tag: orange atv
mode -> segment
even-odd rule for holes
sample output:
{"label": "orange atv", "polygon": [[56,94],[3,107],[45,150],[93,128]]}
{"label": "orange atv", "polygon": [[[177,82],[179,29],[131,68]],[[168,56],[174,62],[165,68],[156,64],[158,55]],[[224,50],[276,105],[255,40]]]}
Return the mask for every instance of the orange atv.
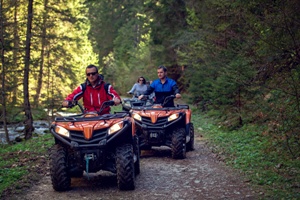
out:
{"label": "orange atv", "polygon": [[154,146],[167,146],[171,148],[172,154],[172,158],[177,159],[182,159],[186,157],[186,151],[190,151],[194,150],[194,127],[192,122],[191,124],[191,111],[188,105],[177,105],[174,107],[163,107],[167,102],[175,98],[174,94],[165,98],[164,104],[154,104],[147,106],[141,102],[141,106],[135,106],[131,107],[129,112],[131,113],[132,118],[134,118],[136,126],[136,134],[138,135],[140,144],[140,149],[148,149]]}
{"label": "orange atv", "polygon": [[[98,113],[86,113],[65,117],[56,117],[51,126],[50,130],[55,139],[55,144],[52,148],[50,154],[50,165],[51,179],[53,187],[56,191],[64,191],[69,189],[71,185],[71,177],[82,177],[85,170],[87,176],[100,170],[109,171],[116,174],[118,187],[121,190],[132,190],[136,187],[134,181],[136,175],[140,173],[140,167],[139,146],[138,138],[135,134],[135,123],[128,113],[122,112],[117,112],[113,114],[98,115]],[[114,101],[106,101],[102,106],[99,113],[106,107],[114,105]],[[81,106],[76,102],[70,102],[69,108],[77,105],[83,110]]]}

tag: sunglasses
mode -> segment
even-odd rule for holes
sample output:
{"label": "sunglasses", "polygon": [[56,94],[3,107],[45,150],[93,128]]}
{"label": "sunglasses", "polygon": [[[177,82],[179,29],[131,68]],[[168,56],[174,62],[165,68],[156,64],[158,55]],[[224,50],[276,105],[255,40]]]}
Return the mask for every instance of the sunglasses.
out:
{"label": "sunglasses", "polygon": [[97,74],[97,72],[93,72],[85,74],[88,76],[92,75],[93,76]]}
{"label": "sunglasses", "polygon": [[138,80],[141,81],[145,81],[142,79]]}

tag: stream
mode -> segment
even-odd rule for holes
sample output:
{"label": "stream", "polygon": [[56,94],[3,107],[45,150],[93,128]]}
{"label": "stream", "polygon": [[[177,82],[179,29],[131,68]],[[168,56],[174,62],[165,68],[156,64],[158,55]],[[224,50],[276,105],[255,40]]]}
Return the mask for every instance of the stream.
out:
{"label": "stream", "polygon": [[[24,127],[25,127],[21,121],[20,123],[10,124],[7,125],[8,129],[9,139],[11,141],[16,141],[16,139],[25,137],[24,136]],[[50,122],[46,120],[36,120],[33,122],[34,132],[33,130],[33,135],[35,134],[42,135],[46,133],[49,133],[49,129],[51,122]],[[0,144],[7,144],[6,138],[5,135],[4,126],[2,125],[0,125]],[[56,113],[54,113],[58,116],[66,116],[73,115],[76,113],[58,112]]]}

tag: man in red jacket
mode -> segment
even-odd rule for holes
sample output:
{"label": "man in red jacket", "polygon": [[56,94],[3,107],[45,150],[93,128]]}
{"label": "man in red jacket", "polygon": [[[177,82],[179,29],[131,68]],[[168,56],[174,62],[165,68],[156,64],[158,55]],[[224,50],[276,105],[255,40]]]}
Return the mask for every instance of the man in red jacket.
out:
{"label": "man in red jacket", "polygon": [[[64,101],[63,100],[62,106],[67,107],[69,106],[69,102],[74,100],[78,100],[82,98],[83,98],[83,105],[85,109],[86,112],[97,112],[99,111],[101,106],[105,101],[112,100],[114,101],[116,105],[120,104],[121,100],[120,96],[118,94],[110,84],[104,82],[102,76],[98,74],[98,69],[97,67],[93,65],[89,65],[86,69],[86,74],[87,78],[84,84],[82,84],[75,89],[72,93],[68,95]],[[110,107],[106,107],[100,114],[108,114],[110,111]]]}

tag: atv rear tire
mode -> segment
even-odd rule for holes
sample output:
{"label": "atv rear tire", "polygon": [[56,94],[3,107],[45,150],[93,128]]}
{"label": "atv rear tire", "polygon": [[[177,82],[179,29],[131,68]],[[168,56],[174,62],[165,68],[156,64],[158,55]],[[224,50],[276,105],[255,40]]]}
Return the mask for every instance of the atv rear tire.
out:
{"label": "atv rear tire", "polygon": [[190,128],[189,132],[190,131],[189,135],[190,133],[190,140],[187,144],[186,147],[187,151],[193,151],[195,149],[194,146],[194,128],[193,123],[191,123]]}
{"label": "atv rear tire", "polygon": [[175,128],[172,135],[172,142],[171,146],[172,156],[173,159],[184,159],[186,156],[186,146],[185,141],[186,133],[184,128]]}
{"label": "atv rear tire", "polygon": [[54,190],[59,191],[65,191],[69,189],[70,189],[71,182],[71,178],[68,172],[67,159],[67,153],[65,149],[61,146],[57,144],[52,147],[50,154],[50,170],[52,185]]}
{"label": "atv rear tire", "polygon": [[121,190],[134,190],[135,188],[134,177],[135,179],[133,151],[133,146],[130,144],[125,144],[116,148],[116,158],[117,174],[117,178],[118,188]]}

